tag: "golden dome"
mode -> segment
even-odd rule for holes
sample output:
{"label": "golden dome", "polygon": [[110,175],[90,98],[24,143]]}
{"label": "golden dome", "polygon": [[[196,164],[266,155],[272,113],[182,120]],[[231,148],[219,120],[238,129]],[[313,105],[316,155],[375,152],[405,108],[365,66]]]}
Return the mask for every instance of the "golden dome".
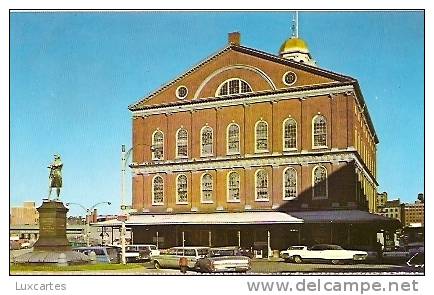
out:
{"label": "golden dome", "polygon": [[282,54],[283,53],[296,52],[309,53],[309,50],[307,45],[305,41],[299,38],[293,37],[291,38],[286,40],[282,45],[279,52]]}

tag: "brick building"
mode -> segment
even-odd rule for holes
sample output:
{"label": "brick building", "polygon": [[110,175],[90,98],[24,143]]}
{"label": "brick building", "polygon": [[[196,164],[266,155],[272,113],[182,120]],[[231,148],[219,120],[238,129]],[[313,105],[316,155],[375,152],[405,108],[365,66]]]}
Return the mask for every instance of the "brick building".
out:
{"label": "brick building", "polygon": [[418,201],[413,202],[415,203],[409,203],[403,204],[402,209],[402,216],[403,214],[402,222],[404,226],[411,226],[415,225],[424,226],[425,215],[424,214],[424,202]]}
{"label": "brick building", "polygon": [[376,231],[389,225],[386,218],[368,213],[376,211],[376,146],[378,139],[359,85],[355,79],[320,68],[316,65],[305,42],[294,35],[283,43],[277,55],[242,46],[239,33],[230,33],[227,46],[150,95],[129,106],[132,113],[133,155],[132,207],[135,212],[126,224],[132,227],[134,238],[138,243],[157,241],[164,247],[183,244],[198,245],[227,245],[256,246],[266,243],[269,249],[283,249],[290,244],[328,242],[350,245],[374,244]]}

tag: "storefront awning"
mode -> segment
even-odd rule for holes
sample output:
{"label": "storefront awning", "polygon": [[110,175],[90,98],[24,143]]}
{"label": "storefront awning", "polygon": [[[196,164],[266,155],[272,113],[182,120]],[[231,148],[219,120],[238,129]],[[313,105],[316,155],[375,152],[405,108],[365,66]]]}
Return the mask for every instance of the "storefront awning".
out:
{"label": "storefront awning", "polygon": [[[190,213],[168,214],[145,214],[131,215],[126,222],[126,226],[143,225],[181,225],[185,224],[198,225],[206,225],[210,224],[214,225],[235,224],[288,224],[303,223],[303,220],[283,212],[225,212],[223,213]],[[115,226],[120,226],[121,222],[114,220],[109,220],[101,222],[95,223],[92,226],[106,226],[110,227]]]}
{"label": "storefront awning", "polygon": [[[188,213],[166,214],[138,214],[130,215],[126,222],[126,226],[155,225],[220,225],[231,224],[235,225],[260,224],[299,224],[332,223],[371,224],[379,224],[391,227],[400,226],[399,220],[389,218],[364,211],[356,210],[325,210],[323,211],[311,211],[289,212],[289,213],[273,211],[261,212],[232,212],[210,213]],[[91,225],[102,227],[117,227],[121,226],[121,222],[115,219],[94,223]]]}

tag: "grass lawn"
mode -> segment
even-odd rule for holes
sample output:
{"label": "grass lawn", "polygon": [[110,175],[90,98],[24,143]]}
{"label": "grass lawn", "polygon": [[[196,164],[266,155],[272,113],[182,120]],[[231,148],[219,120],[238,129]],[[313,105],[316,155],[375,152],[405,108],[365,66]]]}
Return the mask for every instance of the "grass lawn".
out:
{"label": "grass lawn", "polygon": [[52,272],[77,271],[77,272],[82,271],[93,271],[116,270],[124,270],[138,268],[144,268],[143,264],[134,263],[130,263],[125,265],[121,264],[101,264],[73,265],[62,267],[55,265],[26,265],[10,264],[10,272],[17,273],[21,272],[42,271]]}

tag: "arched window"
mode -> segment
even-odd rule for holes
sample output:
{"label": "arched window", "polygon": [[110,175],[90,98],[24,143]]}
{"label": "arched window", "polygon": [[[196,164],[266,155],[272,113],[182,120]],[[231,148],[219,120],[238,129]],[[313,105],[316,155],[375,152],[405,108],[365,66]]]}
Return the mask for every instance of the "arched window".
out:
{"label": "arched window", "polygon": [[268,191],[268,174],[265,170],[261,169],[256,172],[255,177],[255,186],[256,190],[255,199],[257,201],[267,201],[269,200]]}
{"label": "arched window", "polygon": [[252,90],[249,84],[246,82],[240,79],[231,79],[222,83],[218,88],[216,95],[217,96],[231,95],[234,94],[251,92]]}
{"label": "arched window", "polygon": [[284,169],[283,179],[284,179],[283,185],[284,183],[283,190],[283,199],[285,200],[289,200],[294,199],[297,195],[297,173],[295,169],[291,167]]}
{"label": "arched window", "polygon": [[179,204],[184,204],[188,203],[187,192],[187,176],[183,174],[182,174],[177,177],[176,185],[177,189],[177,196],[176,203]]}
{"label": "arched window", "polygon": [[312,186],[313,190],[313,199],[326,199],[328,198],[327,193],[328,188],[327,179],[327,169],[323,166],[317,166],[313,169],[312,176],[313,182]]}
{"label": "arched window", "polygon": [[162,160],[164,157],[164,135],[162,131],[158,130],[154,132],[152,136],[152,159],[155,160]]}
{"label": "arched window", "polygon": [[327,147],[327,122],[324,116],[320,115],[318,115],[313,118],[312,127],[313,143],[313,147]]}
{"label": "arched window", "polygon": [[232,123],[228,126],[227,131],[227,154],[239,154],[240,152],[240,128],[237,124],[233,123]]}
{"label": "arched window", "polygon": [[284,144],[283,149],[286,150],[292,150],[297,148],[297,126],[296,122],[293,118],[289,118],[284,121],[283,126],[283,142]]}
{"label": "arched window", "polygon": [[213,154],[213,130],[211,127],[207,126],[206,126],[201,129],[201,156],[209,156]]}
{"label": "arched window", "polygon": [[255,132],[255,151],[257,152],[261,152],[268,151],[268,126],[267,122],[261,120],[256,123]]}
{"label": "arched window", "polygon": [[230,172],[228,175],[228,198],[227,198],[229,202],[239,202],[240,200],[240,177],[238,173],[236,172]]}
{"label": "arched window", "polygon": [[155,205],[160,205],[164,204],[164,182],[162,177],[157,175],[157,176],[154,177],[152,183],[152,204]]}
{"label": "arched window", "polygon": [[207,173],[203,174],[201,182],[201,202],[204,203],[212,203],[213,201],[212,197],[213,187],[213,178],[211,174]]}
{"label": "arched window", "polygon": [[176,137],[176,156],[179,158],[184,158],[188,157],[188,133],[186,129],[185,128],[182,128],[178,129]]}

